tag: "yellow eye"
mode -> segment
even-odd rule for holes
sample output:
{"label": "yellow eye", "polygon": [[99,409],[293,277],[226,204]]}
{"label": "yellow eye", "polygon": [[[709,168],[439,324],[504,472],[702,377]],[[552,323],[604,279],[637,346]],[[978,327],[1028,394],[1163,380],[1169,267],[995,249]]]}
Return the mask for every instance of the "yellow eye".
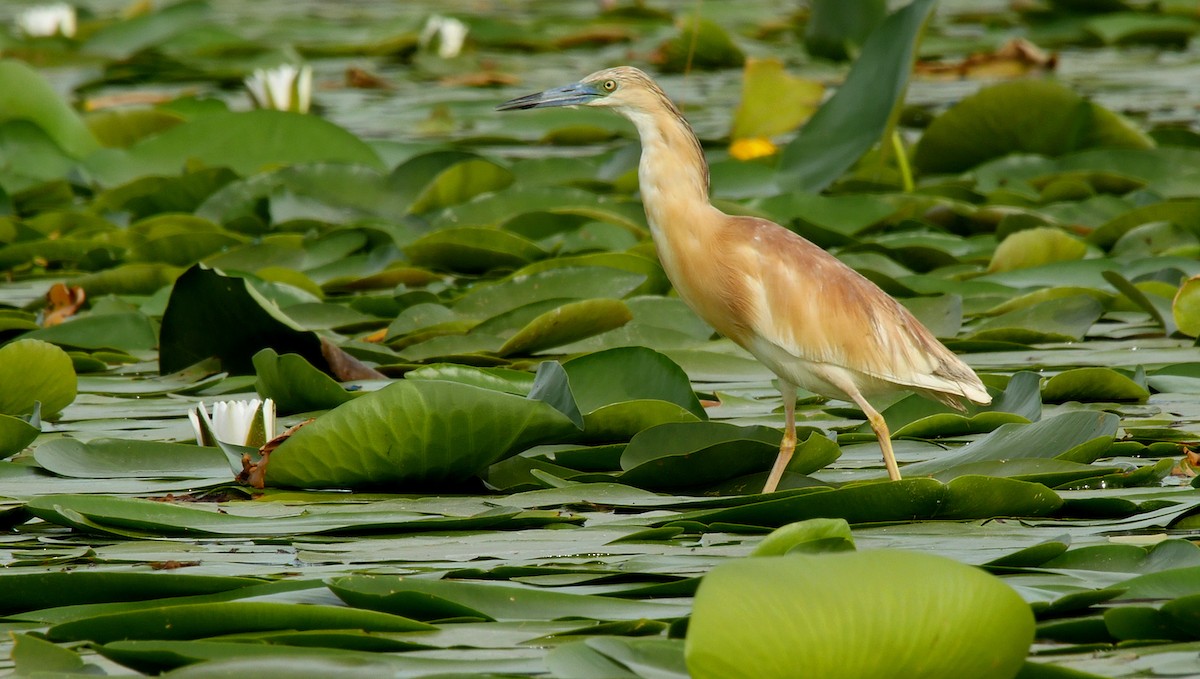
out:
{"label": "yellow eye", "polygon": [[607,80],[602,85],[603,89],[607,92],[613,92],[617,87],[617,83],[613,80]]}

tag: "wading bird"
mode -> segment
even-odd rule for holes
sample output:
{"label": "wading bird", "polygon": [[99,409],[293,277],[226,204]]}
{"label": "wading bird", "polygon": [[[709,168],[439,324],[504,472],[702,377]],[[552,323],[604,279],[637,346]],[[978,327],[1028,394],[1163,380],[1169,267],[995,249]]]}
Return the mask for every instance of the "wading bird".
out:
{"label": "wading bird", "polygon": [[885,419],[868,403],[867,396],[909,389],[962,410],[961,398],[985,405],[992,401],[977,375],[893,298],[839,260],[792,231],[762,218],[726,215],[709,202],[709,172],[701,147],[686,119],[653,80],[635,67],[619,67],[595,72],[577,83],[514,99],[496,107],[505,110],[566,106],[607,107],[633,122],[643,145],[639,167],[640,192],[656,249],[668,277],[684,302],[712,327],[750,352],[778,377],[787,419],[781,449],[762,492],[774,492],[796,447],[795,404],[797,386],[824,396],[852,401],[864,412],[877,436],[890,479],[900,479]]}

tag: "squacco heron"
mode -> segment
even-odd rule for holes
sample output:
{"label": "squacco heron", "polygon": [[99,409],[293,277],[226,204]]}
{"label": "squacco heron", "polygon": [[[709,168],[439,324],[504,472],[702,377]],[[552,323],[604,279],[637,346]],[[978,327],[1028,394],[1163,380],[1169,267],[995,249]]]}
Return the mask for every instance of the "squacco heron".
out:
{"label": "squacco heron", "polygon": [[903,307],[876,285],[828,253],[792,231],[762,218],[726,215],[709,202],[709,172],[701,146],[686,119],[653,80],[635,67],[619,67],[598,71],[573,84],[514,99],[497,107],[502,110],[568,106],[606,107],[634,123],[643,146],[639,166],[640,193],[657,252],[668,277],[684,302],[713,328],[751,353],[777,376],[784,405],[786,424],[780,451],[762,492],[775,491],[796,447],[795,406],[797,386],[826,397],[851,401],[861,408],[877,436],[890,479],[900,479],[887,424],[867,397],[908,389],[962,410],[961,399],[987,405],[992,400],[976,374]]}

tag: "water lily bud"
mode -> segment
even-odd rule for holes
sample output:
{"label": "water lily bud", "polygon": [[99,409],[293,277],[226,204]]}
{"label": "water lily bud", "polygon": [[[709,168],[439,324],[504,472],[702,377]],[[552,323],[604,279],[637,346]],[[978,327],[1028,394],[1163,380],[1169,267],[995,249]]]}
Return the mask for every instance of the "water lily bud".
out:
{"label": "water lily bud", "polygon": [[312,66],[304,65],[282,64],[270,69],[258,69],[244,82],[256,108],[307,113],[311,105],[312,82]]}
{"label": "water lily bud", "polygon": [[47,37],[57,35],[61,35],[65,37],[73,37],[76,32],[76,11],[74,7],[65,3],[53,4],[33,7],[19,13],[16,17],[16,23],[25,35],[32,37]]}
{"label": "water lily bud", "polygon": [[203,401],[188,412],[198,445],[215,445],[217,441],[235,445],[258,447],[275,437],[275,404],[271,398],[264,401],[253,399],[249,401],[222,401],[213,403],[211,418]]}
{"label": "water lily bud", "polygon": [[419,38],[419,44],[426,49],[437,39],[437,53],[439,57],[446,59],[456,57],[461,53],[469,27],[461,21],[455,18],[432,15],[426,23]]}

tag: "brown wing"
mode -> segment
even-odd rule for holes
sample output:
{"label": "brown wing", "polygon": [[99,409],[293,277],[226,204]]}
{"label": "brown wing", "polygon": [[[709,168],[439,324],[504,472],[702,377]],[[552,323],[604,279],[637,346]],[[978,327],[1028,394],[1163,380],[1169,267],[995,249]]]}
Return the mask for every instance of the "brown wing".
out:
{"label": "brown wing", "polygon": [[959,395],[984,404],[991,400],[975,373],[935,338],[910,312],[871,282],[809,241],[767,220],[744,217],[730,218],[723,232],[723,278],[729,280],[731,290],[737,290],[731,312],[742,319],[738,325],[802,361],[839,366],[895,384],[930,392]]}

